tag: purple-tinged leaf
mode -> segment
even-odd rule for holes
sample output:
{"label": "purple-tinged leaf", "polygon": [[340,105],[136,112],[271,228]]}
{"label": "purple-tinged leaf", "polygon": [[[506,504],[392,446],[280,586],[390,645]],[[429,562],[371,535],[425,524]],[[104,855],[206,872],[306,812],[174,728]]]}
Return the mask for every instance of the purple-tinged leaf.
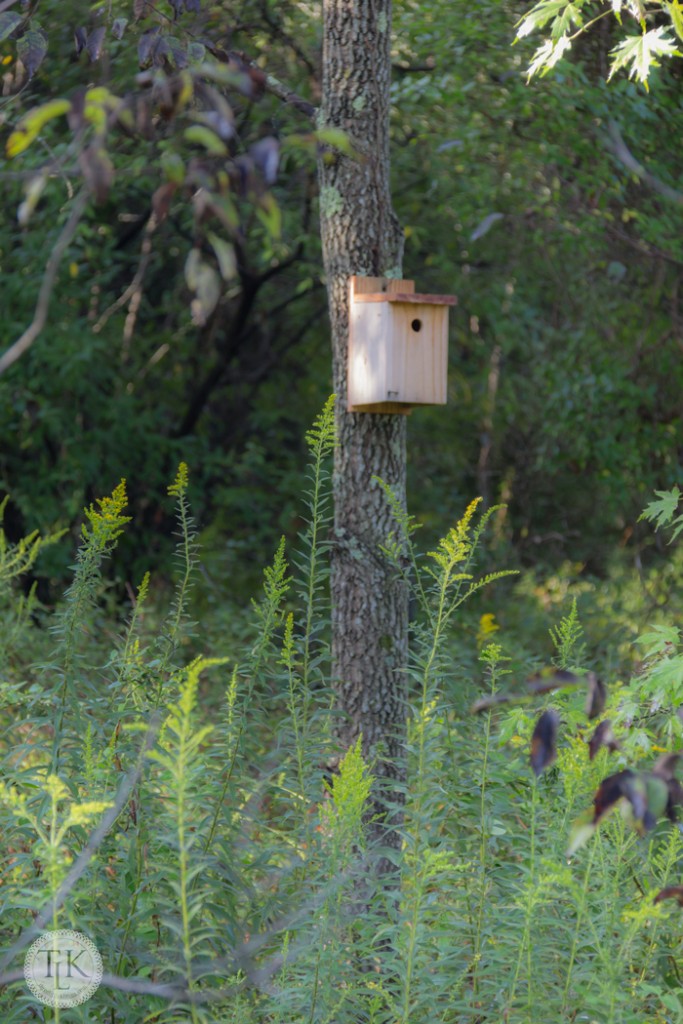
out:
{"label": "purple-tinged leaf", "polygon": [[165,54],[173,66],[177,69],[181,70],[187,67],[189,63],[189,59],[186,48],[180,40],[174,37],[165,36]]}
{"label": "purple-tinged leaf", "polygon": [[666,781],[668,781],[673,778],[674,771],[682,755],[681,752],[671,752],[664,754],[657,760],[652,769],[653,774],[657,775]]}
{"label": "purple-tinged leaf", "polygon": [[610,752],[614,752],[620,748],[619,742],[615,739],[610,720],[603,720],[596,728],[588,743],[589,751],[589,760],[593,760],[601,747],[607,747]]}
{"label": "purple-tinged leaf", "polygon": [[7,11],[0,14],[0,41],[9,37],[24,20],[22,16],[14,12]]}
{"label": "purple-tinged leaf", "polygon": [[121,39],[128,23],[128,19],[124,18],[116,18],[112,25],[112,33],[116,39]]}
{"label": "purple-tinged leaf", "polygon": [[187,11],[200,12],[201,6],[200,0],[185,0],[185,4]]}
{"label": "purple-tinged leaf", "polygon": [[527,682],[529,692],[538,695],[544,694],[559,689],[567,688],[578,685],[583,680],[574,673],[567,670],[558,669],[552,671],[548,674],[547,672],[531,677]]}
{"label": "purple-tinged leaf", "polygon": [[92,62],[98,60],[101,54],[102,46],[106,32],[105,26],[100,26],[92,31],[88,36],[86,48]]}
{"label": "purple-tinged leaf", "polygon": [[531,738],[530,761],[532,769],[537,777],[556,760],[557,752],[556,746],[559,717],[555,710],[550,709],[542,713],[537,722]]}
{"label": "purple-tinged leaf", "polygon": [[134,0],[133,9],[134,19],[140,20],[147,16],[149,12],[147,0]]}
{"label": "purple-tinged leaf", "polygon": [[184,0],[169,0],[170,4],[173,9],[174,13],[174,18],[176,19],[182,14],[184,7]]}
{"label": "purple-tinged leaf", "polygon": [[255,165],[259,170],[266,184],[271,185],[276,182],[279,163],[280,148],[278,140],[271,135],[260,140],[250,147],[249,153]]}
{"label": "purple-tinged leaf", "polygon": [[25,68],[29,79],[33,78],[44,59],[47,52],[48,43],[46,35],[38,25],[34,25],[17,41],[17,53]]}
{"label": "purple-tinged leaf", "polygon": [[144,31],[140,37],[138,44],[138,53],[139,67],[146,68],[152,64],[154,51],[158,42],[160,30],[159,25]]}
{"label": "purple-tinged leaf", "polygon": [[77,27],[74,31],[74,44],[77,57],[81,53],[86,46],[87,42],[87,30],[82,27]]}
{"label": "purple-tinged leaf", "polygon": [[586,713],[589,720],[593,720],[601,715],[605,708],[607,693],[605,685],[594,672],[589,672],[587,676],[588,690],[586,705]]}

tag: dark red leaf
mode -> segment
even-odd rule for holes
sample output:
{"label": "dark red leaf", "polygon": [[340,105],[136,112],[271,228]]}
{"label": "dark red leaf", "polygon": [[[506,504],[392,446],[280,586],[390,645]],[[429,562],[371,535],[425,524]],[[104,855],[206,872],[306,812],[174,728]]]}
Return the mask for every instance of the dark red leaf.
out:
{"label": "dark red leaf", "polygon": [[173,182],[167,182],[159,187],[154,193],[152,197],[152,206],[157,219],[158,223],[162,223],[168,214],[173,197],[177,190],[177,185]]}
{"label": "dark red leaf", "polygon": [[546,671],[531,677],[527,682],[529,692],[538,695],[547,693],[557,689],[577,685],[582,681],[580,677],[569,671],[565,670],[554,670],[550,672]]}
{"label": "dark red leaf", "polygon": [[594,812],[593,821],[596,825],[620,799],[628,796],[632,789],[632,785],[636,774],[629,768],[605,778],[600,784],[593,800]]}
{"label": "dark red leaf", "polygon": [[99,59],[101,52],[106,30],[104,26],[100,26],[92,31],[88,37],[86,47],[91,60],[95,61]]}
{"label": "dark red leaf", "polygon": [[589,752],[589,759],[592,761],[600,748],[604,746],[608,748],[611,753],[618,750],[620,745],[614,736],[610,720],[605,720],[599,724],[588,742]]}
{"label": "dark red leaf", "polygon": [[93,144],[82,151],[79,157],[79,163],[84,179],[96,202],[102,202],[106,199],[114,177],[114,169],[108,154],[98,145]]}
{"label": "dark red leaf", "polygon": [[605,684],[598,677],[595,673],[591,672],[587,674],[588,690],[586,708],[586,713],[589,720],[593,720],[601,715],[605,707],[607,694]]}
{"label": "dark red leaf", "polygon": [[683,886],[670,886],[662,889],[656,896],[653,902],[656,904],[668,899],[676,899],[680,907],[683,907]]}
{"label": "dark red leaf", "polygon": [[555,760],[557,755],[556,744],[559,716],[554,710],[550,709],[542,713],[537,722],[531,738],[530,761],[534,774],[538,777],[546,767],[550,766]]}

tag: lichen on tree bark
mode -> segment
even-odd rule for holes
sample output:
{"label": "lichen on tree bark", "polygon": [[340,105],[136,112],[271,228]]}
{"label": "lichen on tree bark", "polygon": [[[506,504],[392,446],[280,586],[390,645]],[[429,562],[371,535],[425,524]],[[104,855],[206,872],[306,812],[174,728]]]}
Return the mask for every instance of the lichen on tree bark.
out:
{"label": "lichen on tree bark", "polygon": [[[374,770],[386,795],[398,799],[391,781],[403,778],[404,730],[409,595],[380,550],[395,525],[378,477],[390,485],[399,499],[405,504],[406,470],[406,417],[399,415],[357,414],[346,411],[350,275],[396,276],[402,263],[403,233],[391,206],[389,137],[391,0],[324,0],[322,126],[343,129],[355,151],[355,158],[329,149],[320,156],[321,232],[330,310],[338,440],[334,471],[335,522],[331,572],[333,673],[341,714],[338,735],[345,748],[362,732],[364,755],[374,759]],[[397,846],[398,836],[380,825],[381,838]]]}

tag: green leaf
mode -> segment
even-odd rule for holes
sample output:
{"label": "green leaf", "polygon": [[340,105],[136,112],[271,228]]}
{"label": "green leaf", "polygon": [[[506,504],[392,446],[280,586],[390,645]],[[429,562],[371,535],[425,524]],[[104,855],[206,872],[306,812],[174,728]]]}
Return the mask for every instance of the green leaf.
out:
{"label": "green leaf", "polygon": [[332,146],[345,155],[351,157],[356,156],[356,152],[351,143],[348,134],[341,129],[332,127],[327,127],[318,130],[314,133],[316,138],[320,143]]}
{"label": "green leaf", "polygon": [[6,144],[6,155],[10,158],[17,156],[30,145],[49,121],[66,113],[71,109],[71,103],[65,99],[55,99],[31,110],[19,123],[15,131],[10,134]]}
{"label": "green leaf", "polygon": [[278,240],[281,236],[282,218],[281,210],[274,198],[269,192],[262,198],[260,207],[257,210],[257,216],[271,237]]}
{"label": "green leaf", "polygon": [[188,142],[201,145],[206,149],[209,154],[222,156],[227,154],[227,149],[225,145],[215,132],[205,126],[199,125],[194,125],[187,128],[184,133],[185,138]]}
{"label": "green leaf", "polygon": [[625,40],[612,50],[613,60],[608,79],[609,81],[617,71],[623,68],[629,68],[629,78],[635,78],[648,88],[648,78],[652,68],[659,66],[658,57],[682,56],[672,40],[665,35],[668,30],[664,27],[648,31],[639,36]]}
{"label": "green leaf", "polygon": [[680,0],[673,0],[667,6],[674,30],[679,39],[683,40],[683,7],[681,7]]}
{"label": "green leaf", "polygon": [[638,521],[645,519],[655,523],[655,528],[659,530],[660,526],[669,525],[673,526],[673,531],[670,542],[677,538],[683,529],[683,515],[674,518],[681,496],[680,489],[676,485],[671,491],[654,491],[660,500],[652,502],[646,506]]}
{"label": "green leaf", "polygon": [[569,0],[541,0],[520,23],[517,33],[517,39],[523,38],[538,29],[543,27],[550,21],[558,17],[565,8],[571,5]]}
{"label": "green leaf", "polygon": [[527,79],[530,80],[535,74],[540,73],[543,78],[558,62],[571,47],[571,42],[566,35],[563,35],[555,42],[548,40],[540,46],[534,55],[527,71]]}
{"label": "green leaf", "polygon": [[218,262],[221,275],[225,281],[234,278],[237,274],[237,264],[234,246],[212,232],[208,232],[207,237],[216,255]]}

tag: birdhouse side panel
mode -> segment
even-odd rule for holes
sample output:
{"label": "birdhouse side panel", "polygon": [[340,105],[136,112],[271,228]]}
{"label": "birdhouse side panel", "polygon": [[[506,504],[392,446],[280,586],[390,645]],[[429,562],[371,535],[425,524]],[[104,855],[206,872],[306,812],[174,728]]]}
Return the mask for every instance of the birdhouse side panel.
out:
{"label": "birdhouse side panel", "polygon": [[390,336],[391,310],[387,303],[351,304],[348,364],[348,408],[390,401],[389,384],[393,375],[392,344],[388,341]]}
{"label": "birdhouse side panel", "polygon": [[390,385],[393,400],[418,404],[446,404],[447,398],[448,324],[448,306],[413,304],[392,304],[393,319],[392,334],[393,338]]}

